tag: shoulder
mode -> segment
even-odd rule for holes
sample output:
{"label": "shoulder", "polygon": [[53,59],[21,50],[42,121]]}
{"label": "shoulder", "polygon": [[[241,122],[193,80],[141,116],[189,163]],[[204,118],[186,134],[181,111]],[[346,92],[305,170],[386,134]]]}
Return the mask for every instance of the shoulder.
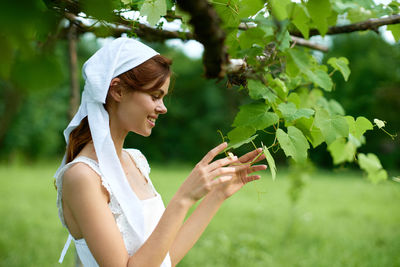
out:
{"label": "shoulder", "polygon": [[72,194],[76,196],[77,195],[97,194],[107,196],[107,192],[102,185],[101,178],[99,174],[86,164],[82,162],[77,162],[65,171],[63,177],[63,195],[68,195]]}

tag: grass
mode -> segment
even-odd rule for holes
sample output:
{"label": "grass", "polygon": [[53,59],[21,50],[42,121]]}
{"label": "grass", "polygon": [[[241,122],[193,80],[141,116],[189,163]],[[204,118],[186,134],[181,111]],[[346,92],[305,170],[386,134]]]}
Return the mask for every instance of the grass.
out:
{"label": "grass", "polygon": [[[369,184],[359,173],[347,172],[338,173],[328,172],[316,172],[307,183],[296,205],[292,206],[287,193],[289,181],[284,171],[279,173],[276,181],[272,182],[266,172],[262,180],[248,186],[224,204],[199,241],[178,266],[356,266],[400,266],[400,184],[389,181],[378,185]],[[0,166],[0,266],[60,266],[57,262],[67,236],[66,230],[62,228],[58,218],[55,202],[56,195],[51,178],[58,164],[49,164],[30,166]],[[189,166],[153,166],[151,178],[167,203],[190,170]],[[74,266],[74,254],[71,246],[62,266]]]}

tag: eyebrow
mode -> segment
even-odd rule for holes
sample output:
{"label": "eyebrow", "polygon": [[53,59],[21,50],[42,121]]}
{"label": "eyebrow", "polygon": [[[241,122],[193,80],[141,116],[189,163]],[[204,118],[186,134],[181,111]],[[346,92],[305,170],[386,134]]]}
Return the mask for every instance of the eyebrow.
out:
{"label": "eyebrow", "polygon": [[164,91],[162,89],[158,89],[153,92],[159,92],[163,95],[166,95]]}

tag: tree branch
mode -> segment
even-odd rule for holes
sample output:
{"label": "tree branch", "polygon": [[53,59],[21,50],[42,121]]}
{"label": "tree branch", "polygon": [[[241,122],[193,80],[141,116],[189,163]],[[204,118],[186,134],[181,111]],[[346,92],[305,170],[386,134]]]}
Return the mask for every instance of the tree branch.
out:
{"label": "tree branch", "polygon": [[207,78],[224,78],[225,72],[224,66],[228,63],[228,54],[224,45],[225,37],[225,33],[220,26],[221,20],[212,6],[207,0],[190,1],[182,0],[177,0],[177,5],[183,10],[189,13],[191,16],[190,23],[194,26],[195,39],[204,45],[204,49],[203,60],[205,68],[205,74]]}
{"label": "tree branch", "polygon": [[[400,14],[396,14],[388,17],[375,19],[371,19],[364,21],[356,23],[340,26],[333,26],[328,29],[326,35],[332,35],[344,33],[349,33],[359,31],[372,30],[377,31],[378,28],[385,25],[397,24],[400,23]],[[311,29],[309,32],[309,37],[313,36],[320,35],[319,31],[316,29]],[[294,32],[290,32],[291,35],[299,37],[303,37],[299,30]]]}
{"label": "tree branch", "polygon": [[302,47],[307,47],[314,50],[318,50],[322,52],[328,52],[329,48],[325,46],[315,43],[313,43],[309,41],[299,37],[293,36],[291,36],[291,37],[293,44],[293,45],[304,46]]}
{"label": "tree branch", "polygon": [[[132,33],[143,39],[147,41],[154,42],[162,42],[169,39],[180,39],[185,41],[194,39],[194,35],[189,32],[171,31],[156,29],[150,27],[143,24],[136,22],[132,24],[135,26],[131,26],[126,23],[124,24],[117,24],[104,23],[100,26],[89,26],[82,22],[79,17],[71,13],[65,13],[64,15],[69,21],[77,26],[77,30],[79,34],[87,32],[92,32],[98,37],[109,37],[107,36],[118,37],[125,33]],[[60,33],[60,37],[67,37],[67,29]]]}

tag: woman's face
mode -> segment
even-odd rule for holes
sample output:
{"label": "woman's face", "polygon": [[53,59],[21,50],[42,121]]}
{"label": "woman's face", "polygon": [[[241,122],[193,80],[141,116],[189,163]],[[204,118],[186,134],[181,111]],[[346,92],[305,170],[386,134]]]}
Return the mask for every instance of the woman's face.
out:
{"label": "woman's face", "polygon": [[163,102],[165,96],[168,92],[170,82],[170,78],[168,77],[163,85],[158,89],[150,92],[142,91],[127,91],[122,97],[117,109],[117,114],[122,128],[126,131],[131,131],[143,136],[150,136],[152,129],[156,125],[159,114],[164,114],[168,111]]}

